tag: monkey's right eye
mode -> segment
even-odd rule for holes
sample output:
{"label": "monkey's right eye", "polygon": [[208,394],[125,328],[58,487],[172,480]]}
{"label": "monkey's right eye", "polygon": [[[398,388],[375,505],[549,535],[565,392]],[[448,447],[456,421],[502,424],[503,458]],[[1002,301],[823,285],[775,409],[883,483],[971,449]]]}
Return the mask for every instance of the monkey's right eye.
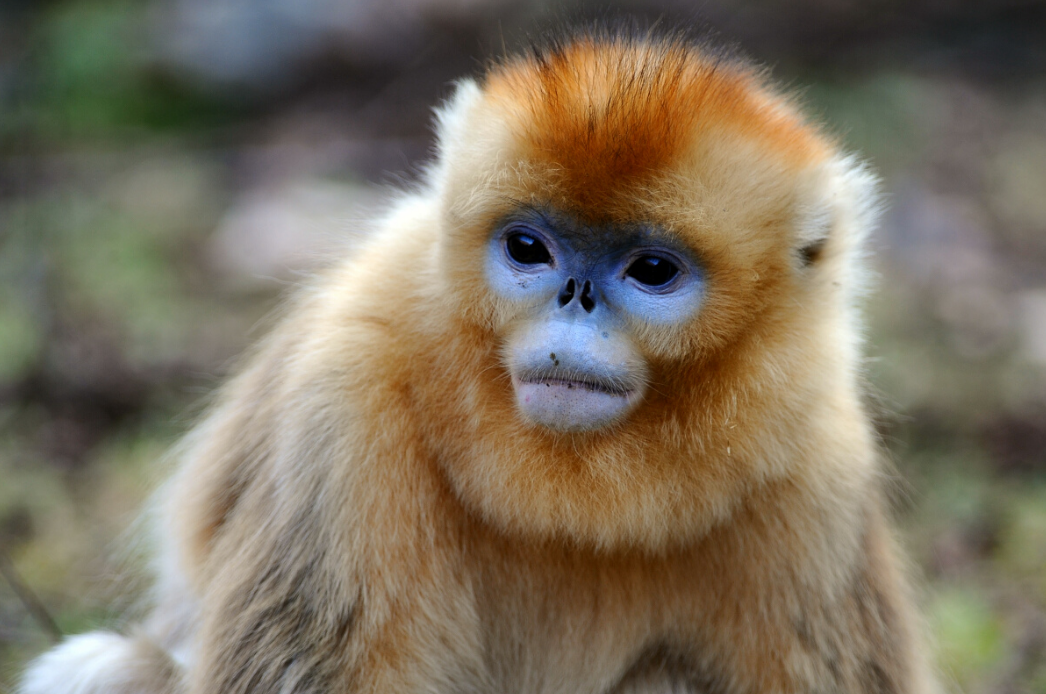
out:
{"label": "monkey's right eye", "polygon": [[545,245],[538,239],[530,235],[522,233],[515,233],[508,237],[506,244],[508,255],[515,261],[523,265],[547,264],[551,263],[551,256]]}

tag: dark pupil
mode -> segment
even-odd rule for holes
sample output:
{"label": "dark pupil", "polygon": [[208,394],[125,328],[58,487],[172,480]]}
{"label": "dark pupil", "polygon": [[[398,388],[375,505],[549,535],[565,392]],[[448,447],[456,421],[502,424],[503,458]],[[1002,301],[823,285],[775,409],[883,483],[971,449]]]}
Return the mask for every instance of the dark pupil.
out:
{"label": "dark pupil", "polygon": [[655,287],[665,285],[675,277],[678,271],[675,265],[664,259],[651,256],[644,256],[635,261],[628,269],[626,274],[632,277],[642,284]]}
{"label": "dark pupil", "polygon": [[540,241],[533,237],[525,234],[514,234],[507,239],[507,249],[511,258],[521,264],[546,264],[550,262],[551,258],[547,248]]}

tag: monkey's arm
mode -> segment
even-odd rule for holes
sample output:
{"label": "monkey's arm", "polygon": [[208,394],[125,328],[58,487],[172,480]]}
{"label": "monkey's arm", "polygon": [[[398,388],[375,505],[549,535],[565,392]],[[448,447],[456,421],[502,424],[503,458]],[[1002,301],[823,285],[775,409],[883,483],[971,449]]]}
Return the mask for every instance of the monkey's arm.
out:
{"label": "monkey's arm", "polygon": [[[720,571],[709,580],[708,590],[713,597],[701,615],[714,627],[713,673],[729,674],[727,691],[862,694],[930,694],[938,692],[916,621],[918,613],[906,582],[897,550],[881,511],[883,503],[876,484],[853,497],[841,489],[838,494],[853,510],[852,518],[838,513],[822,516],[819,510],[805,516],[792,505],[805,497],[779,488],[776,500],[758,499],[765,515],[758,517],[742,513],[736,525],[710,538],[722,548]],[[709,652],[694,655],[709,658]]]}
{"label": "monkey's arm", "polygon": [[179,540],[190,583],[199,597],[201,617],[188,679],[191,694],[303,694],[307,692],[408,691],[423,681],[431,684],[453,678],[454,657],[424,657],[432,641],[444,654],[455,650],[445,632],[450,624],[468,620],[471,607],[452,568],[456,533],[442,509],[446,502],[412,428],[402,396],[388,389],[389,375],[363,371],[356,360],[378,343],[391,350],[392,341],[372,334],[378,328],[358,325],[340,335],[306,326],[330,325],[335,317],[306,305],[295,319],[255,356],[190,444],[187,462],[177,479],[171,523]]}
{"label": "monkey's arm", "polygon": [[921,642],[921,631],[916,623],[918,611],[901,567],[899,553],[879,508],[879,503],[871,506],[861,538],[861,552],[841,591],[831,597],[797,589],[802,601],[797,615],[791,621],[792,650],[798,662],[809,663],[811,690],[825,689],[856,694],[934,694],[939,691],[926,659],[926,645]]}

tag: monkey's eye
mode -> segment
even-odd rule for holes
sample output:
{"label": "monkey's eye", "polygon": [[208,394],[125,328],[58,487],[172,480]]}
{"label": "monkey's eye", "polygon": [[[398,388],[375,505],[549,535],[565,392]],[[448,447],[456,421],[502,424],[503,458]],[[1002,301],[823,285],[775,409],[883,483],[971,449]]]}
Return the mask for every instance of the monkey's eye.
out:
{"label": "monkey's eye", "polygon": [[551,256],[545,245],[535,237],[522,233],[514,233],[506,240],[506,248],[509,255],[516,262],[524,265],[549,264],[551,260]]}
{"label": "monkey's eye", "polygon": [[641,284],[651,287],[661,287],[667,284],[679,273],[679,269],[671,262],[665,259],[654,256],[642,256],[632,263],[626,271],[626,275],[631,277]]}

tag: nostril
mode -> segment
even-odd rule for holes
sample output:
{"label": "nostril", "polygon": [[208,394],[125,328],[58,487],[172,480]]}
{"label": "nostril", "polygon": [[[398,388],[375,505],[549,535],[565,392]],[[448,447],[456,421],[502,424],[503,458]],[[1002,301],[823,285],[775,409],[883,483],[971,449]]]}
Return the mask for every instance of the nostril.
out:
{"label": "nostril", "polygon": [[590,280],[586,280],[582,288],[580,299],[580,303],[585,311],[591,313],[595,307],[595,302],[593,296],[593,285]]}
{"label": "nostril", "polygon": [[574,297],[576,290],[576,283],[574,279],[570,278],[561,292],[558,298],[559,307],[565,307]]}

